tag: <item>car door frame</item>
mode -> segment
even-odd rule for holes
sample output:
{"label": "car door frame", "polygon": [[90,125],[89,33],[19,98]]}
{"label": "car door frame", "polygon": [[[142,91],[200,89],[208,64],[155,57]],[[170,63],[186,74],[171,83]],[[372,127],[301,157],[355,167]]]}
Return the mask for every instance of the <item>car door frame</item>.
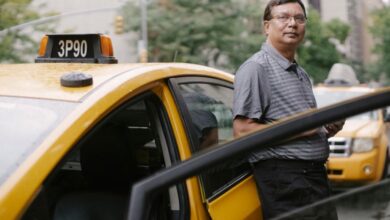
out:
{"label": "car door frame", "polygon": [[[259,213],[260,205],[258,198],[254,195],[257,195],[256,187],[252,178],[249,165],[244,169],[232,177],[227,179],[226,184],[219,186],[217,190],[211,195],[206,195],[204,187],[200,187],[203,199],[203,204],[212,218],[226,213],[219,209],[221,203],[226,203],[226,201],[230,201],[238,199],[238,198],[247,197],[248,206],[244,210],[240,211],[240,217],[253,215],[253,213]],[[232,90],[232,96],[234,87],[233,82],[220,79],[201,76],[186,76],[184,77],[180,77],[170,78],[168,82],[169,87],[171,90],[180,112],[191,147],[192,154],[193,153],[197,152],[196,147],[199,143],[196,135],[194,132],[192,119],[184,97],[182,95],[182,89],[180,89],[180,85],[187,84],[202,84],[213,85],[227,88]],[[203,186],[202,181],[198,175],[199,186]]]}
{"label": "car door frame", "polygon": [[166,188],[177,182],[198,174],[202,171],[223,161],[230,158],[247,153],[259,146],[263,146],[270,142],[275,143],[305,131],[319,127],[324,124],[343,119],[356,114],[390,105],[390,87],[379,91],[352,99],[323,108],[300,114],[274,124],[264,129],[226,143],[209,151],[199,153],[187,160],[177,164],[137,183],[133,184],[133,191],[128,212],[128,219],[133,220],[139,220],[146,218],[145,208],[148,206],[147,199],[156,192]]}
{"label": "car door frame", "polygon": [[181,77],[177,77],[168,79],[168,85],[171,91],[176,103],[182,119],[185,129],[189,135],[187,136],[190,143],[192,153],[195,152],[195,146],[197,146],[196,134],[193,132],[190,113],[188,109],[185,101],[180,91],[179,84],[200,83],[214,84],[216,85],[225,87],[233,89],[233,83],[225,80],[203,76],[185,76]]}

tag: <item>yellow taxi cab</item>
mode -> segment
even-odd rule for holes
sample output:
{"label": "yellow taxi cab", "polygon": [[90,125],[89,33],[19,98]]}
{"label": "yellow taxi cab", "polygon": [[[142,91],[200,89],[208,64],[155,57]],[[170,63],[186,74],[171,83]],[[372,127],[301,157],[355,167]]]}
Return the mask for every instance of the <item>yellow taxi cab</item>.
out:
{"label": "yellow taxi cab", "polygon": [[[47,35],[42,39],[39,55],[34,64],[0,64],[0,71],[0,219],[125,219],[132,184],[191,157],[200,150],[207,151],[217,145],[232,139],[231,111],[233,87],[233,75],[222,71],[200,65],[177,63],[158,63],[118,64],[113,54],[110,37],[100,34],[81,34],[77,35]],[[261,219],[261,210],[254,181],[245,162],[238,160],[225,163],[179,183],[149,200],[152,208],[148,211],[152,219]]]}
{"label": "yellow taxi cab", "polygon": [[[388,132],[386,124],[388,121],[385,116],[385,112],[383,108],[354,116],[347,119],[342,130],[333,137],[329,138],[330,156],[327,165],[329,178],[335,187],[349,187],[366,184],[372,182],[377,182],[387,176],[389,157],[389,147]],[[377,89],[354,83],[352,84],[345,81],[339,81],[333,74],[333,78],[328,76],[328,83],[314,87],[314,91],[319,107],[321,107],[347,99],[375,92]]]}

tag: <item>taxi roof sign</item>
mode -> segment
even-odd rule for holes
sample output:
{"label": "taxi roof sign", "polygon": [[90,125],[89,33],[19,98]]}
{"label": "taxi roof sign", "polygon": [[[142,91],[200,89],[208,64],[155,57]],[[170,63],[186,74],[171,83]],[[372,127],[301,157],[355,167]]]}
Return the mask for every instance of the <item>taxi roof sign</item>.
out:
{"label": "taxi roof sign", "polygon": [[117,59],[113,55],[113,51],[111,39],[107,36],[102,34],[51,34],[45,36],[42,38],[38,56],[35,60],[36,63],[50,62],[73,63],[118,63]]}

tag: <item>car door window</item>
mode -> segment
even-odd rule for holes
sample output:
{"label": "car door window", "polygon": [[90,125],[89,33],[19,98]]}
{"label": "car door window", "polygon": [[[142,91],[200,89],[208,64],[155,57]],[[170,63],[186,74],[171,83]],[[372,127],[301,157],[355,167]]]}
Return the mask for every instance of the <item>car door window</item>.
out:
{"label": "car door window", "polygon": [[232,139],[233,138],[232,125],[232,119],[231,102],[232,90],[222,86],[204,83],[186,83],[179,86],[191,117],[193,128],[195,132],[198,146],[193,150],[197,151],[205,149],[214,145],[222,143]]}
{"label": "car door window", "polygon": [[[190,78],[175,79],[172,86],[177,90],[176,94],[178,101],[182,100],[181,110],[186,122],[187,127],[192,146],[192,152],[196,152],[215,147],[229,140],[233,139],[232,120],[232,107],[233,89],[231,83],[212,79],[190,77]],[[238,158],[235,160],[226,162],[210,169],[199,176],[203,190],[204,196],[209,200],[215,198],[232,185],[237,179],[242,177],[248,173],[248,167],[245,158]]]}
{"label": "car door window", "polygon": [[[164,108],[157,96],[150,92],[133,99],[110,114],[90,131],[75,147],[44,183],[43,189],[22,219],[124,219],[127,214],[128,202],[132,184],[148,176],[178,160],[178,155],[172,146],[174,142],[169,133],[170,127],[164,115]],[[183,196],[184,185],[173,187],[167,192],[155,197],[150,217],[160,219],[182,219],[184,208],[186,200]]]}

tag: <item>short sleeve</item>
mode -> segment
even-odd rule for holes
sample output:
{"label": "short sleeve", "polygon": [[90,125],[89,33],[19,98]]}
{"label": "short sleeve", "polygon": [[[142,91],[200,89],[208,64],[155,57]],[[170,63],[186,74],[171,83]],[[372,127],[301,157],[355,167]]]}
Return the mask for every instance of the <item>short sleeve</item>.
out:
{"label": "short sleeve", "polygon": [[238,116],[243,116],[249,118],[256,119],[262,121],[266,118],[266,111],[269,106],[269,90],[268,79],[264,69],[260,64],[253,61],[247,61],[240,67],[236,73],[234,83],[233,113],[233,118],[236,118]]}

